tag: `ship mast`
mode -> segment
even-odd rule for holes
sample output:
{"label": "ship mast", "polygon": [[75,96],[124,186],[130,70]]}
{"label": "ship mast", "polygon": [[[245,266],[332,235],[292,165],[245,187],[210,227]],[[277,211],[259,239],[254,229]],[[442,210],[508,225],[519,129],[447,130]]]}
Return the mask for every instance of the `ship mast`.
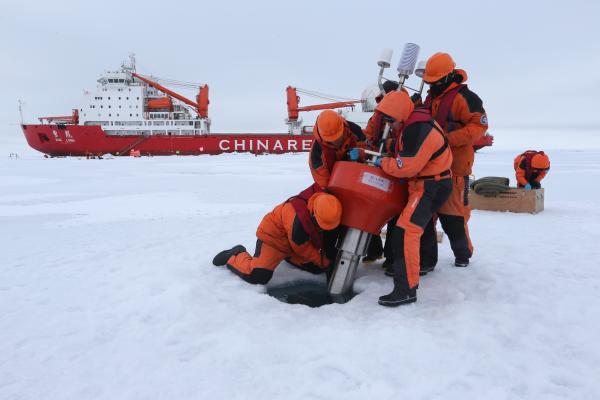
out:
{"label": "ship mast", "polygon": [[18,102],[18,106],[20,117],[20,121],[22,126],[24,124],[23,111],[23,105],[24,103],[19,98]]}

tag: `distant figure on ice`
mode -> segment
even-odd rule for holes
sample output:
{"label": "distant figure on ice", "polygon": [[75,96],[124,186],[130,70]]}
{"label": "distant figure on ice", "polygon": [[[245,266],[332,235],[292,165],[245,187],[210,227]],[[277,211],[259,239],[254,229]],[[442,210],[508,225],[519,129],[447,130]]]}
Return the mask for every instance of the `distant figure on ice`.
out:
{"label": "distant figure on ice", "polygon": [[548,156],[542,151],[529,150],[517,156],[514,161],[514,167],[516,174],[517,186],[526,190],[537,189],[541,188],[541,181],[546,175],[550,167],[550,162]]}
{"label": "distant figure on ice", "polygon": [[[311,187],[301,193],[280,204],[264,217],[257,229],[257,240],[254,256],[250,255],[242,245],[237,245],[230,249],[222,251],[214,257],[213,264],[217,266],[227,265],[230,270],[251,284],[267,284],[280,262],[285,260],[302,269],[312,273],[322,273],[329,267],[337,252],[335,248],[336,229],[341,222],[342,206],[338,199],[332,195],[322,192],[317,192]],[[331,237],[327,233],[334,233]]]}

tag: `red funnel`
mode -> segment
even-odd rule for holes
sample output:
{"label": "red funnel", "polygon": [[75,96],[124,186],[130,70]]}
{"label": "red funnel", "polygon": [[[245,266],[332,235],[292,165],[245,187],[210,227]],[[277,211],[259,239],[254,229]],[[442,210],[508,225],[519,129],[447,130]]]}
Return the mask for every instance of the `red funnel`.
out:
{"label": "red funnel", "polygon": [[380,168],[355,162],[337,161],[334,166],[329,182],[328,188],[340,201],[343,207],[342,220],[343,225],[378,235],[385,223],[395,215],[399,214],[406,205],[408,197],[407,184],[384,173]]}

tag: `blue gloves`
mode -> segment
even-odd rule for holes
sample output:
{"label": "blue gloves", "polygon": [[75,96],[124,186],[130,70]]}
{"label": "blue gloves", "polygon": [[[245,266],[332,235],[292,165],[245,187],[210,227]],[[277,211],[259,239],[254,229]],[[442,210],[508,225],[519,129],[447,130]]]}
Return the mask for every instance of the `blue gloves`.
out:
{"label": "blue gloves", "polygon": [[524,186],[525,191],[528,191],[532,189],[531,184],[530,185],[529,183]]}
{"label": "blue gloves", "polygon": [[374,166],[377,167],[381,167],[381,165],[382,157],[377,157],[374,162]]}
{"label": "blue gloves", "polygon": [[353,148],[347,153],[351,161],[358,161],[360,158],[360,152],[358,148]]}

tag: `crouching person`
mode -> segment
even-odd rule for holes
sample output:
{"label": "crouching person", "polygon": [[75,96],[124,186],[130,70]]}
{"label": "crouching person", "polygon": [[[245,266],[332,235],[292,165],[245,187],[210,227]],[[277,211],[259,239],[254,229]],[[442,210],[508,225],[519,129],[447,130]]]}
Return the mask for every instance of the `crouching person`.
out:
{"label": "crouching person", "polygon": [[384,97],[378,108],[393,121],[392,128],[401,130],[394,147],[395,157],[384,157],[376,162],[388,175],[408,179],[408,200],[406,206],[399,216],[392,238],[394,282],[394,290],[389,294],[379,298],[379,304],[386,306],[394,306],[416,302],[416,290],[419,283],[420,261],[420,240],[427,225],[431,223],[432,216],[448,198],[452,190],[452,185],[450,167],[452,163],[452,155],[442,130],[433,120],[428,109],[414,109],[412,101],[405,92],[392,92]]}
{"label": "crouching person", "polygon": [[336,230],[341,221],[342,207],[338,199],[332,195],[322,192],[318,192],[306,199],[300,196],[296,196],[279,205],[264,217],[257,229],[257,240],[256,247],[253,257],[249,254],[244,246],[238,245],[230,249],[222,251],[214,257],[213,264],[219,266],[226,265],[233,272],[246,281],[253,284],[264,284],[268,283],[278,265],[285,259],[292,260],[292,264],[313,273],[326,270],[330,264],[335,243],[327,240],[327,232]]}
{"label": "crouching person", "polygon": [[514,161],[514,166],[518,187],[527,190],[541,188],[541,181],[547,174],[550,168],[550,161],[547,155],[542,151],[529,150],[517,156]]}

